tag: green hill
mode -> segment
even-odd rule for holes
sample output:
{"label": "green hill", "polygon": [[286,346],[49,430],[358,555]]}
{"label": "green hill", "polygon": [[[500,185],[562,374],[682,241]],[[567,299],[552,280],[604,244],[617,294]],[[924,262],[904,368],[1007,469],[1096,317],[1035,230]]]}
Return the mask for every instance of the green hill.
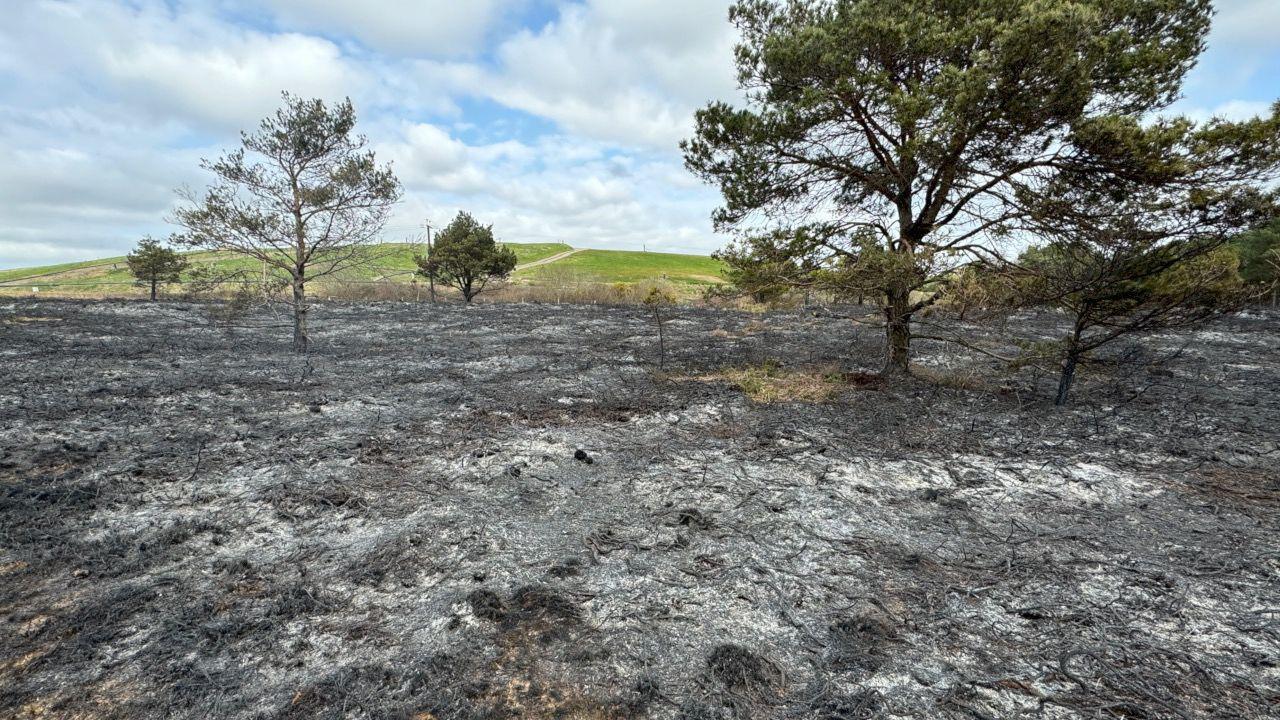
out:
{"label": "green hill", "polygon": [[708,256],[667,253],[585,249],[554,262],[517,271],[516,279],[527,279],[535,282],[555,277],[574,276],[583,282],[630,283],[660,279],[691,285],[709,285],[723,282],[724,264]]}
{"label": "green hill", "polygon": [[[652,280],[663,280],[693,290],[697,287],[723,282],[724,264],[708,256],[631,251],[576,249],[561,243],[507,244],[517,255],[519,266],[512,279],[514,284],[535,286],[552,283],[599,284],[635,283]],[[31,293],[31,287],[38,287],[41,294],[85,296],[112,295],[133,295],[137,292],[123,256],[37,267],[0,270],[0,292],[10,295]],[[402,243],[391,243],[370,247],[367,261],[329,280],[348,283],[409,282],[414,279],[414,255],[424,250],[424,246]],[[187,256],[193,268],[212,265],[221,271],[261,272],[261,264],[245,257],[225,252],[193,252]]]}

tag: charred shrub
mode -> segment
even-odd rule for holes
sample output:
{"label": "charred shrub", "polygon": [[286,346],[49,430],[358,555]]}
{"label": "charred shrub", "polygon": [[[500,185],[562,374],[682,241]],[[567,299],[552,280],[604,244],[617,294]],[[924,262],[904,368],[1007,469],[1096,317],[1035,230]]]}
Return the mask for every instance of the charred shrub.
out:
{"label": "charred shrub", "polygon": [[651,704],[661,697],[661,691],[657,680],[649,676],[645,676],[638,679],[632,687],[630,695],[620,703],[620,709],[625,717],[636,717],[642,715]]}
{"label": "charred shrub", "polygon": [[75,653],[85,653],[129,632],[135,616],[152,606],[160,597],[159,593],[151,583],[136,582],[122,585],[111,591],[85,602],[62,621],[48,624],[45,629],[64,636],[70,635],[70,641],[63,644],[72,646]]}
{"label": "charred shrub", "polygon": [[679,715],[679,720],[725,720],[731,716],[725,708],[716,708],[701,702],[692,702],[683,707]]}
{"label": "charred shrub", "polygon": [[271,616],[286,620],[303,615],[323,613],[332,610],[338,603],[319,587],[305,580],[285,585],[276,596],[269,610]]}
{"label": "charred shrub", "polygon": [[896,641],[897,633],[887,621],[874,614],[863,614],[839,620],[831,625],[829,631],[830,647],[827,660],[834,669],[848,671],[859,671],[874,673],[887,661],[886,647]]}
{"label": "charred shrub", "polygon": [[346,570],[351,580],[357,584],[369,586],[377,586],[392,579],[404,587],[412,587],[417,581],[419,573],[424,570],[423,563],[419,562],[419,546],[423,540],[414,533],[408,533],[385,542],[380,543],[371,551],[348,563]]}
{"label": "charred shrub", "polygon": [[520,588],[513,593],[512,602],[519,613],[526,617],[549,618],[565,621],[578,621],[580,613],[577,605],[560,592],[540,585],[529,585]]}
{"label": "charred shrub", "polygon": [[500,597],[495,593],[486,589],[478,589],[468,594],[467,599],[473,614],[477,617],[496,622],[501,621],[505,615],[505,607]]}
{"label": "charred shrub", "polygon": [[726,688],[736,692],[755,697],[772,697],[781,692],[784,680],[782,670],[771,661],[739,645],[733,644],[722,644],[713,649],[707,659],[707,668],[710,675]]}
{"label": "charred shrub", "polygon": [[819,720],[870,720],[884,716],[884,704],[879,693],[875,691],[862,691],[848,695],[823,695],[813,703],[812,708]]}
{"label": "charred shrub", "polygon": [[503,624],[509,628],[523,627],[532,630],[544,640],[554,639],[580,624],[580,611],[576,603],[560,592],[544,586],[530,585],[518,589],[512,594],[509,610]]}

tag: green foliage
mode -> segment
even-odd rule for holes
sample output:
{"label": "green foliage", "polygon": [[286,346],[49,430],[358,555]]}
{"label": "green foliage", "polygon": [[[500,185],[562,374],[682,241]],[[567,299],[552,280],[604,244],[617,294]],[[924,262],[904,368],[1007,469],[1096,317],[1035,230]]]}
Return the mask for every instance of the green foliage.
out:
{"label": "green foliage", "polygon": [[[743,40],[736,50],[739,84],[748,97],[746,109],[715,102],[696,113],[696,135],[682,145],[688,168],[721,189],[725,201],[714,217],[717,227],[748,236],[726,259],[750,285],[773,279],[808,287],[820,282],[885,300],[891,367],[906,369],[911,315],[942,297],[936,293],[913,303],[911,293],[935,287],[963,265],[989,255],[1023,212],[1015,199],[1041,196],[1063,167],[1088,167],[1094,175],[1166,176],[1178,170],[1153,135],[1132,134],[1136,120],[1165,109],[1178,95],[1182,79],[1202,50],[1212,11],[1209,0],[947,0],[738,0],[729,13]],[[1121,136],[1131,133],[1129,151],[1113,153],[1103,139]],[[1245,143],[1224,126],[1218,144]]]}
{"label": "green foliage", "polygon": [[262,122],[256,132],[242,134],[241,147],[214,161],[206,161],[201,165],[216,176],[216,183],[202,195],[184,192],[185,204],[175,212],[174,221],[187,229],[178,239],[188,247],[227,251],[246,256],[287,276],[291,281],[295,350],[302,352],[308,349],[306,283],[370,260],[366,246],[376,243],[395,203],[401,196],[401,186],[388,166],[379,166],[364,137],[354,134],[356,115],[349,99],[330,107],[320,100],[307,100],[285,93],[283,107]]}
{"label": "green foliage", "polygon": [[420,275],[433,278],[458,289],[468,303],[484,290],[490,280],[507,278],[517,265],[517,256],[511,249],[497,244],[491,226],[481,225],[467,212],[460,212],[452,222],[438,234],[428,255],[416,258]]}
{"label": "green foliage", "polygon": [[940,291],[946,304],[957,312],[962,320],[971,310],[1005,309],[1017,304],[1021,296],[1021,290],[1016,275],[987,264],[975,264],[960,269],[947,278]]}
{"label": "green foliage", "polygon": [[138,247],[125,258],[129,271],[139,284],[149,286],[151,299],[155,301],[157,285],[163,283],[179,282],[181,274],[187,267],[187,261],[180,253],[162,245],[151,237],[146,237],[139,242]]}
{"label": "green foliage", "polygon": [[[797,246],[802,246],[809,241],[801,230],[796,232],[776,231],[747,238],[717,252],[714,256],[728,267],[726,278],[734,292],[748,295],[757,303],[775,303],[793,289],[814,287],[820,284],[815,274],[820,266],[816,255],[796,250]],[[719,295],[731,295],[731,288],[725,288]]]}
{"label": "green foliage", "polygon": [[1274,182],[1280,169],[1280,107],[1278,103],[1271,116],[1237,123],[1215,120],[1200,126],[1180,118],[1141,125],[1131,118],[1084,123],[1078,129],[1100,167],[1084,162],[1064,168],[1045,187],[1049,192],[1035,193],[1018,189],[1018,201],[1025,209],[1025,228],[1048,241],[1047,246],[1025,253],[1018,264],[1025,297],[1064,308],[1072,321],[1072,328],[1061,346],[1061,374],[1057,402],[1065,404],[1078,365],[1088,360],[1091,352],[1125,335],[1195,323],[1236,306],[1243,298],[1237,251],[1225,245],[1239,229],[1276,215],[1276,192],[1262,189]]}
{"label": "green foliage", "polygon": [[1243,280],[1251,285],[1268,288],[1280,282],[1280,218],[1267,224],[1241,234],[1232,240],[1232,244],[1240,256],[1240,273]]}
{"label": "green foliage", "polygon": [[653,312],[656,317],[661,317],[662,308],[675,304],[676,298],[670,291],[662,287],[656,285],[649,288],[642,300],[642,304]]}
{"label": "green foliage", "polygon": [[1084,333],[1081,343],[1082,349],[1094,349],[1133,319],[1142,319],[1142,330],[1169,326],[1199,319],[1207,312],[1230,308],[1239,300],[1243,284],[1238,272],[1239,258],[1232,248],[1201,241],[1182,241],[1160,246],[1144,246],[1134,243],[1109,245],[1059,244],[1029,250],[1019,262],[1035,274],[1024,289],[1048,299],[1048,303],[1072,312],[1083,332],[1095,327],[1106,328],[1097,336]]}
{"label": "green foliage", "polygon": [[659,350],[659,370],[665,369],[665,333],[664,324],[666,319],[664,310],[675,303],[677,298],[666,289],[659,286],[652,286],[642,299],[642,304],[651,312],[658,330]]}
{"label": "green foliage", "polygon": [[1127,236],[1081,234],[1024,252],[1020,260],[1022,295],[1065,310],[1071,322],[1071,329],[1062,341],[1025,348],[1026,362],[1050,358],[1062,367],[1056,403],[1065,405],[1079,365],[1089,361],[1094,351],[1126,335],[1195,324],[1237,307],[1243,299],[1237,252],[1210,234],[1175,239]]}

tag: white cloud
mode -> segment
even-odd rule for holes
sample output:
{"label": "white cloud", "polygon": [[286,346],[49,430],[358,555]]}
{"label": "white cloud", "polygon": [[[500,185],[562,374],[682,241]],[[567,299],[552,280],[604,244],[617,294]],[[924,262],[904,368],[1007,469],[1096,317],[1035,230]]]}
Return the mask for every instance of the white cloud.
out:
{"label": "white cloud", "polygon": [[158,1],[125,4],[78,0],[38,0],[6,9],[6,22],[0,26],[0,68],[6,69],[0,87],[0,265],[23,265],[53,259],[75,259],[121,253],[145,233],[167,235],[164,218],[174,201],[176,187],[208,182],[199,169],[200,156],[211,156],[279,104],[279,93],[286,88],[313,95],[340,97],[348,85],[359,85],[360,71],[328,40],[293,34],[270,34],[235,26],[198,11],[179,12]]}
{"label": "white cloud", "polygon": [[1271,103],[1260,101],[1238,100],[1231,100],[1218,105],[1212,108],[1194,107],[1185,107],[1180,113],[1199,123],[1214,118],[1232,121],[1240,121],[1270,115]]}
{"label": "white cloud", "polygon": [[[388,240],[415,234],[426,218],[439,225],[465,207],[512,241],[564,241],[578,246],[710,251],[724,242],[711,232],[709,215],[719,196],[683,169],[676,143],[692,133],[692,113],[711,99],[737,99],[726,0],[22,0],[5,3],[0,27],[0,267],[124,253],[143,233],[163,234],[175,187],[208,183],[198,161],[236,145],[237,135],[277,108],[281,90],[333,99],[350,95],[380,159],[391,160],[408,193],[387,233]],[[1280,1],[1220,0],[1209,52],[1177,108],[1196,117],[1245,118],[1264,111],[1277,90],[1261,70],[1280,60],[1272,29],[1280,25]],[[520,29],[516,25],[531,9],[552,11],[546,24]]]}
{"label": "white cloud", "polygon": [[730,96],[735,92],[732,61],[733,30],[726,20],[728,3],[723,0],[590,0],[585,5],[565,4],[557,20],[538,31],[522,31],[503,43],[497,50],[500,68],[480,86],[497,101],[553,120],[569,131],[604,140],[671,150],[692,131],[692,111],[710,99]]}
{"label": "white cloud", "polygon": [[1243,50],[1275,50],[1280,26],[1280,3],[1275,0],[1215,0],[1214,5],[1216,12],[1210,38],[1212,45]]}
{"label": "white cloud", "polygon": [[36,0],[7,15],[8,24],[0,32],[0,56],[8,58],[3,64],[17,67],[26,88],[38,96],[29,100],[64,106],[71,100],[109,101],[148,111],[159,120],[185,122],[200,128],[234,130],[255,122],[277,106],[283,90],[335,100],[371,83],[360,65],[344,57],[340,48],[326,39],[296,34],[271,34],[231,24],[197,10],[174,11],[162,2],[146,2],[137,6],[81,0]]}
{"label": "white cloud", "polygon": [[252,32],[213,47],[187,47],[171,42],[152,41],[120,47],[104,48],[102,69],[108,78],[119,85],[124,94],[162,116],[174,113],[227,129],[243,128],[266,115],[280,105],[280,93],[286,90],[302,96],[338,100],[359,83],[359,73],[343,60],[337,47],[327,41],[300,35],[263,36]]}
{"label": "white cloud", "polygon": [[383,143],[376,148],[379,158],[392,162],[398,178],[409,190],[441,191],[460,194],[474,193],[485,188],[487,180],[482,169],[476,164],[474,149],[453,138],[441,128],[427,124],[413,124],[402,128],[403,139],[397,142]]}
{"label": "white cloud", "polygon": [[393,238],[416,233],[424,220],[441,227],[461,208],[473,212],[482,222],[493,223],[500,238],[512,242],[565,242],[579,247],[648,248],[691,251],[712,249],[720,244],[711,234],[707,214],[715,199],[711,189],[670,182],[673,176],[685,177],[676,159],[658,153],[619,150],[606,144],[563,134],[544,137],[534,144],[508,142],[470,145],[440,126],[414,124],[400,127],[400,139],[378,146],[379,157],[394,159],[396,171],[408,191],[408,201],[398,209],[391,231]]}
{"label": "white cloud", "polygon": [[295,0],[267,0],[267,4],[274,8],[282,22],[301,29],[352,35],[372,47],[392,54],[430,57],[477,54],[480,50],[487,31],[500,19],[502,12],[518,4],[512,0]]}
{"label": "white cloud", "polygon": [[[450,53],[468,54],[503,21],[493,13],[522,4],[522,0],[487,0],[477,3],[271,0],[270,6],[236,0],[33,0],[8,11],[0,38],[0,265],[19,265],[123,253],[144,233],[164,235],[176,187],[206,185],[198,158],[215,156],[279,105],[280,90],[330,99],[351,94],[380,159],[392,161],[408,192],[386,236],[393,240],[414,234],[426,218],[441,224],[463,207],[494,223],[508,241],[558,240],[582,246],[710,250],[718,245],[707,218],[717,196],[684,173],[674,144],[688,133],[692,109],[731,88],[730,37],[723,0],[566,2],[546,27],[513,33],[504,42],[490,43],[484,59],[440,59]],[[463,109],[478,97],[547,119],[560,129],[552,132],[523,115],[498,109],[470,118]]]}
{"label": "white cloud", "polygon": [[162,219],[173,202],[175,186],[201,181],[197,166],[201,148],[157,150],[153,143],[169,134],[162,128],[123,120],[106,107],[97,115],[73,109],[0,114],[0,266],[18,266],[119,254],[144,234],[166,235],[169,231]]}

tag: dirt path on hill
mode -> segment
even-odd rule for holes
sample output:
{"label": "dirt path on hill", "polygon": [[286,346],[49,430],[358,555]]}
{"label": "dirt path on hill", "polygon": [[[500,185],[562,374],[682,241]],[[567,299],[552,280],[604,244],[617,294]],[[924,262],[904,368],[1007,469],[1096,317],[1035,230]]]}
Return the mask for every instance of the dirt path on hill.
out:
{"label": "dirt path on hill", "polygon": [[517,265],[515,272],[553,263],[566,258],[582,251],[582,249],[577,248],[564,252],[525,264]]}

